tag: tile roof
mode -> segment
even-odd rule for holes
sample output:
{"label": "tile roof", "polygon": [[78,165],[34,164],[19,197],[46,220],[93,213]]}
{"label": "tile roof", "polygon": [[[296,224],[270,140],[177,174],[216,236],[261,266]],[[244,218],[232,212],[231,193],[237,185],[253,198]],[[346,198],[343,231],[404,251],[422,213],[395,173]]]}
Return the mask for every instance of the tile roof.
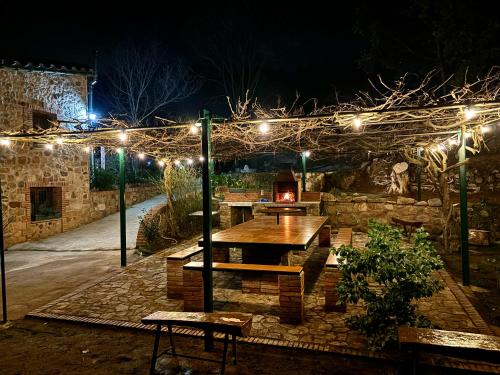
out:
{"label": "tile roof", "polygon": [[46,71],[64,73],[68,74],[72,74],[93,75],[95,71],[91,68],[82,66],[67,66],[58,64],[48,63],[41,63],[21,62],[17,60],[12,60],[0,59],[0,68],[5,67],[15,69],[29,70],[36,71]]}

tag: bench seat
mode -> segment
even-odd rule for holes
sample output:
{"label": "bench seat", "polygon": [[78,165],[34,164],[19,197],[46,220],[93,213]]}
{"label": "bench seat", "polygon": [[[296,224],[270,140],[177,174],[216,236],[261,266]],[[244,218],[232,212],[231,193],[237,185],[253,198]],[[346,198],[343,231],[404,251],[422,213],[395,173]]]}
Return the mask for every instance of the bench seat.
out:
{"label": "bench seat", "polygon": [[[281,323],[298,324],[302,322],[304,315],[304,276],[303,267],[299,266],[266,265],[258,264],[216,263],[211,264],[213,272],[237,272],[245,274],[245,278],[242,282],[243,292],[254,293],[259,293],[278,294],[280,305],[280,319]],[[184,271],[183,275],[184,295],[184,311],[204,311],[203,265],[203,262],[191,262],[183,266]],[[277,288],[275,283],[266,279],[266,275],[270,275],[278,279]]]}
{"label": "bench seat", "polygon": [[483,361],[498,364],[500,363],[500,337],[491,335],[432,329],[402,326],[398,328],[399,345],[401,349],[411,352],[412,356],[413,373],[416,373],[417,369],[419,352],[426,352],[440,354],[448,356],[479,361]]}
{"label": "bench seat", "polygon": [[[158,311],[141,319],[142,324],[147,324],[156,325],[156,330],[152,356],[150,367],[150,375],[155,375],[156,362],[159,356],[158,351],[160,342],[161,330],[162,325],[167,325],[170,342],[170,349],[159,355],[168,354],[177,357],[181,357],[219,363],[221,364],[220,374],[224,375],[225,369],[229,335],[232,335],[232,345],[233,363],[235,366],[237,362],[236,349],[236,336],[248,336],[251,330],[252,318],[251,314],[227,312],[213,312],[209,313],[201,312],[186,312]],[[205,334],[211,334],[211,332],[219,332],[224,334],[224,347],[221,361],[216,361],[210,358],[179,354],[176,352],[172,329],[172,325],[184,327],[191,327],[205,330]]]}
{"label": "bench seat", "polygon": [[199,246],[195,245],[167,256],[167,297],[171,299],[183,299],[183,271],[182,267],[186,264],[190,262],[192,257],[204,251],[203,248]]}
{"label": "bench seat", "polygon": [[[325,263],[325,280],[324,284],[325,294],[325,311],[346,312],[346,306],[337,306],[338,294],[336,287],[341,276],[338,267],[338,259],[336,254],[330,253]],[[343,245],[348,246],[352,246],[352,228],[339,228],[338,232],[332,244],[333,248],[337,249]]]}

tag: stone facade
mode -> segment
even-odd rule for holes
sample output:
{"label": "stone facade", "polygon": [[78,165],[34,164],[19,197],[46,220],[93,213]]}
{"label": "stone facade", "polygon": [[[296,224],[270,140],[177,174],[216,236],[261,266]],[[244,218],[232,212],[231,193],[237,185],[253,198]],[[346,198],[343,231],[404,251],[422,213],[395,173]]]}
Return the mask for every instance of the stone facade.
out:
{"label": "stone facade", "polygon": [[383,223],[393,224],[391,218],[394,217],[411,220],[420,220],[424,222],[424,227],[432,236],[437,237],[443,232],[444,220],[439,200],[433,200],[418,202],[410,198],[400,199],[393,201],[379,198],[371,200],[364,196],[350,197],[341,199],[323,200],[323,210],[325,215],[329,216],[331,225],[335,228],[344,227],[348,227],[353,229],[353,231],[366,232],[368,228],[368,223],[371,218]]}

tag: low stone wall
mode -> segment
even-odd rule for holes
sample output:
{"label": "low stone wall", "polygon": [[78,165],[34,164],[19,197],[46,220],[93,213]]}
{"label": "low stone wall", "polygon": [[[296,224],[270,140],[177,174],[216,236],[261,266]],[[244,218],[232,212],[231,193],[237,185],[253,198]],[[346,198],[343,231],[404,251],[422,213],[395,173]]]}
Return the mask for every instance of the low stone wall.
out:
{"label": "low stone wall", "polygon": [[441,205],[441,201],[435,198],[428,201],[417,202],[413,199],[400,197],[395,201],[378,198],[371,200],[364,196],[357,196],[340,199],[330,200],[324,196],[323,201],[323,214],[329,216],[331,225],[336,228],[343,227],[351,227],[355,231],[366,232],[368,229],[368,223],[370,219],[374,219],[382,223],[387,223],[392,224],[392,217],[396,217],[409,220],[418,220],[424,222],[424,227],[434,238],[442,234],[445,220],[442,213]]}
{"label": "low stone wall", "polygon": [[[90,209],[89,222],[97,220],[119,211],[119,190],[111,190],[109,191],[90,191],[90,198],[91,204]],[[140,186],[127,187],[125,191],[125,201],[126,207],[128,207],[151,198],[159,194],[158,188],[153,185],[144,185]]]}

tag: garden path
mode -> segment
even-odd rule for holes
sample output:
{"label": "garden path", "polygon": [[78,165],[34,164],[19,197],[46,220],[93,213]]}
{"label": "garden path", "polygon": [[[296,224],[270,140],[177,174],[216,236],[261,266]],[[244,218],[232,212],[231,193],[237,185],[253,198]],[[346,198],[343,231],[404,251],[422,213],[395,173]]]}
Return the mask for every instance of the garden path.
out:
{"label": "garden path", "polygon": [[[61,251],[85,251],[108,250],[115,250],[120,249],[120,220],[119,213],[109,215],[104,218],[63,233],[58,234],[42,240],[24,242],[10,247],[8,251],[17,250]],[[149,209],[165,201],[165,195],[159,195],[150,199],[132,206],[126,209],[126,237],[127,249],[134,249],[136,246],[136,239],[139,226],[139,216],[143,216]]]}

